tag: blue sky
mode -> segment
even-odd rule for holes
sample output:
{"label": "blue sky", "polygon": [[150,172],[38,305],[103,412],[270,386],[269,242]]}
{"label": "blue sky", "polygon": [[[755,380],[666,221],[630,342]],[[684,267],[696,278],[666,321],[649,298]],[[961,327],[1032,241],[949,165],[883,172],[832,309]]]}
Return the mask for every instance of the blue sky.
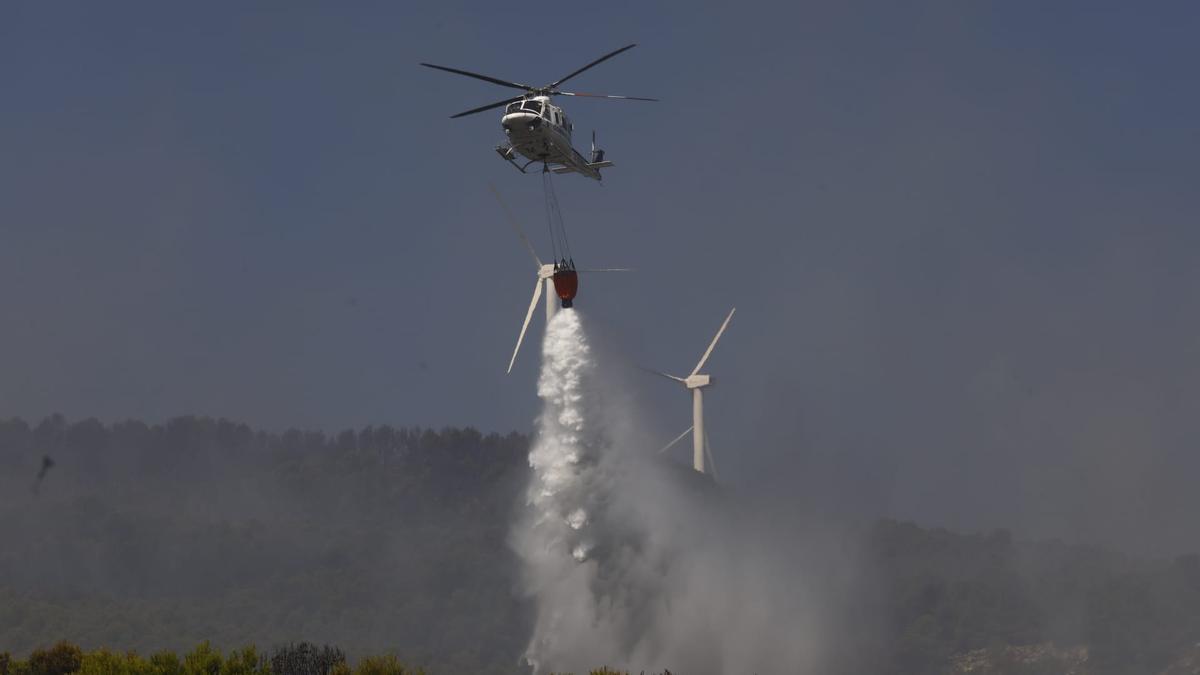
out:
{"label": "blue sky", "polygon": [[[0,8],[0,186],[0,298],[6,319],[0,346],[0,415],[165,419],[182,413],[227,416],[271,429],[382,424],[529,430],[536,408],[532,350],[509,377],[503,370],[529,296],[533,270],[486,188],[494,182],[534,235],[543,232],[539,178],[514,172],[490,150],[501,138],[497,115],[447,116],[508,95],[506,89],[417,67],[424,60],[522,81],[547,82],[624,43],[641,45],[572,81],[577,90],[659,97],[659,104],[563,99],[583,144],[592,128],[616,164],[602,186],[568,175],[556,184],[579,264],[635,266],[636,274],[584,280],[578,303],[593,334],[623,360],[687,372],[731,305],[740,310],[710,364],[719,384],[708,399],[717,463],[741,489],[803,493],[803,502],[966,527],[1008,525],[1032,533],[1160,545],[1194,536],[1182,516],[1197,429],[1196,264],[1200,96],[1194,82],[1200,12],[1193,4],[1055,3],[600,3],[518,8],[487,3],[207,3],[189,6],[148,3],[12,3]],[[687,425],[688,403],[682,393],[630,376],[641,405],[665,441]]]}

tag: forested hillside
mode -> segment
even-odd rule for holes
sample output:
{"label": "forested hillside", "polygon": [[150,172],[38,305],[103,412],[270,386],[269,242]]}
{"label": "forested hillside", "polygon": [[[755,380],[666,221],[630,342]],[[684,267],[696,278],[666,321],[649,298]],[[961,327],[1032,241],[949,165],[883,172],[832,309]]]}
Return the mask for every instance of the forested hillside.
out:
{"label": "forested hillside", "polygon": [[[1200,640],[1200,558],[1190,554],[1171,561],[1143,561],[1097,549],[1055,542],[1015,543],[1006,531],[982,535],[960,535],[941,530],[924,530],[908,523],[884,522],[873,527],[870,541],[872,562],[882,592],[880,601],[892,628],[885,650],[893,651],[888,672],[917,674],[942,671],[959,656],[979,649],[1005,654],[1004,646],[1085,647],[1085,667],[1071,671],[1080,675],[1134,675],[1159,673]],[[991,658],[990,663],[1009,663],[1005,668],[953,672],[1012,673],[1067,673],[1068,669],[1055,667],[1067,657],[1050,649],[1033,663]]]}
{"label": "forested hillside", "polygon": [[[33,426],[19,420],[0,421],[0,649],[21,657],[65,638],[87,649],[188,650],[205,640],[224,650],[252,643],[264,648],[303,640],[339,646],[351,657],[392,652],[435,673],[515,673],[528,636],[530,607],[520,599],[517,561],[506,544],[510,522],[522,503],[527,437],[483,435],[475,431],[372,428],[330,436],[308,432],[262,433],[229,421],[187,417],[152,426],[133,421],[106,426],[90,419],[72,424],[54,416]],[[1053,672],[1006,656],[1005,646],[1045,646],[1046,659],[1083,659],[1083,673],[1133,675],[1163,673],[1200,641],[1200,558],[1149,561],[1064,543],[1017,543],[1004,531],[967,536],[887,520],[846,533],[866,552],[859,592],[845,607],[844,672],[940,673],[983,658],[992,673]],[[44,455],[55,460],[38,483]]]}
{"label": "forested hillside", "polygon": [[[506,544],[509,518],[523,483],[527,440],[520,435],[486,436],[472,430],[365,429],[329,437],[313,433],[264,434],[224,420],[177,418],[160,427],[128,422],[106,427],[92,420],[69,425],[56,416],[31,428],[19,420],[0,424],[0,535],[0,649],[21,653],[64,637],[84,645],[153,652],[165,648],[185,650],[206,639],[223,649],[251,642],[268,645],[304,639],[338,645],[353,655],[394,650],[412,662],[437,666],[440,672],[512,672],[527,638],[525,614],[516,598],[514,563]],[[36,498],[32,489],[43,454],[55,459]]]}

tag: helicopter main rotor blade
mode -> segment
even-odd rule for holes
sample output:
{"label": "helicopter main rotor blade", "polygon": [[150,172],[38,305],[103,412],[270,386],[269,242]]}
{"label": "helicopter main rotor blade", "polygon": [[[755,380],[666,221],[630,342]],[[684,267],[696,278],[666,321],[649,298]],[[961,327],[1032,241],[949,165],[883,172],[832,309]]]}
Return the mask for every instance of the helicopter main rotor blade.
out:
{"label": "helicopter main rotor blade", "polygon": [[524,96],[518,96],[483,106],[457,114],[451,116],[451,119],[459,118],[465,116],[485,111],[506,105],[515,102],[519,101],[525,98]]}
{"label": "helicopter main rotor blade", "polygon": [[514,88],[530,91],[536,88],[524,84],[511,82],[488,76],[459,69],[421,62],[420,65],[431,68],[465,76],[485,81],[499,85]]}
{"label": "helicopter main rotor blade", "polygon": [[611,99],[620,99],[659,102],[659,99],[653,98],[616,95],[609,95],[582,93],[559,91],[554,91],[553,94],[558,95],[581,97],[606,98]]}
{"label": "helicopter main rotor blade", "polygon": [[552,89],[579,74],[613,57],[638,45],[631,44],[612,52],[563,77],[546,87],[548,89]]}

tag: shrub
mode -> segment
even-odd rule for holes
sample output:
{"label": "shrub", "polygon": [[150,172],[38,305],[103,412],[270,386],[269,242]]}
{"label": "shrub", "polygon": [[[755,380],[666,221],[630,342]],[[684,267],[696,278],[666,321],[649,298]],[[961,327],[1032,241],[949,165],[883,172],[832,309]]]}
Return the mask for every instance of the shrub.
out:
{"label": "shrub", "polygon": [[153,675],[183,675],[183,666],[178,656],[172,651],[165,650],[155,653],[150,657],[149,661]]}
{"label": "shrub", "polygon": [[268,675],[270,671],[267,666],[266,659],[259,656],[254,646],[248,646],[238,650],[231,651],[225,661],[221,671],[221,675]]}
{"label": "shrub", "polygon": [[106,649],[103,648],[83,654],[79,675],[158,675],[152,663],[140,657],[135,652],[129,652],[124,655],[111,652]]}
{"label": "shrub", "polygon": [[32,652],[29,658],[29,670],[32,675],[66,675],[79,671],[82,661],[82,652],[79,647],[62,640],[48,650],[39,649]]}
{"label": "shrub", "polygon": [[312,643],[302,642],[277,648],[270,660],[271,674],[276,675],[329,675],[338,664],[345,664],[346,658],[341,649],[327,645],[319,648]]}
{"label": "shrub", "polygon": [[222,656],[220,652],[212,648],[208,641],[204,641],[184,657],[183,664],[183,675],[220,675],[223,664]]}
{"label": "shrub", "polygon": [[355,671],[355,675],[424,675],[423,669],[411,670],[404,666],[394,654],[385,656],[367,657],[360,660]]}

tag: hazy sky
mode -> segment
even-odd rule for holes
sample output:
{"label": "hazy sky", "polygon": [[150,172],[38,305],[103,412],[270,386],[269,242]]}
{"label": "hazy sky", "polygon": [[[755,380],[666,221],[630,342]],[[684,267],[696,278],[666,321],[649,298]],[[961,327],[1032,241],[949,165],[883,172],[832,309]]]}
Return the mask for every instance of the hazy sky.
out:
{"label": "hazy sky", "polygon": [[[636,274],[583,279],[578,303],[591,334],[630,361],[687,374],[731,305],[740,310],[708,368],[719,383],[707,398],[714,453],[727,481],[748,490],[795,491],[805,503],[961,527],[1011,526],[1022,533],[1172,549],[1200,547],[1194,522],[1200,402],[1198,231],[1200,10],[1192,3],[715,3],[460,4],[374,3],[27,3],[0,6],[0,415],[164,419],[181,413],[226,416],[271,429],[381,424],[528,430],[536,413],[534,348],[503,374],[532,286],[533,268],[486,188],[493,181],[544,249],[541,180],[514,172],[491,151],[502,137],[495,112],[452,121],[448,115],[508,96],[510,90],[416,66],[424,60],[522,81],[546,83],[629,41],[641,45],[571,82],[577,90],[660,97],[660,104],[563,99],[583,147],[592,128],[616,164],[602,186],[575,176],[558,177],[559,194],[577,263],[636,267]],[[666,383],[627,374],[664,442],[689,424],[689,398]]]}

